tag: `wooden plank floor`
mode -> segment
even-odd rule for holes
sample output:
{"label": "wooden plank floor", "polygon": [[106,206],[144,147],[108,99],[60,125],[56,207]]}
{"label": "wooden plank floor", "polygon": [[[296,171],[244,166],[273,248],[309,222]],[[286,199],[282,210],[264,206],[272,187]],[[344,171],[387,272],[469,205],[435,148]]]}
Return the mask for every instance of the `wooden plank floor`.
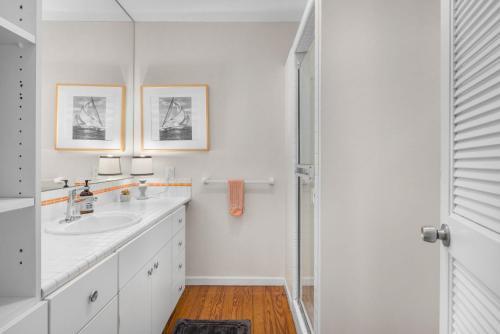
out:
{"label": "wooden plank floor", "polygon": [[163,334],[171,334],[177,320],[184,318],[191,319],[216,320],[251,320],[253,334],[281,333],[296,334],[295,328],[286,294],[283,287],[271,286],[187,286],[176,307],[165,329]]}

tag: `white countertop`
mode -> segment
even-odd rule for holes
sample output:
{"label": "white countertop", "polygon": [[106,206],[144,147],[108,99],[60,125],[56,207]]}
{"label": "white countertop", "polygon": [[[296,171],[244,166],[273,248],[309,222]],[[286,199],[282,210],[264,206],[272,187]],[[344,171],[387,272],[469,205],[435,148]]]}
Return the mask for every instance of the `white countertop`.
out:
{"label": "white countertop", "polygon": [[167,197],[163,198],[153,198],[142,201],[133,200],[128,203],[111,203],[96,207],[96,212],[116,211],[140,213],[144,218],[137,224],[121,229],[102,233],[81,235],[53,235],[44,231],[44,224],[42,224],[42,238],[41,281],[42,297],[47,296],[66,283],[80,275],[106,257],[110,255],[123,245],[149,228],[176,209],[190,201],[190,197]]}

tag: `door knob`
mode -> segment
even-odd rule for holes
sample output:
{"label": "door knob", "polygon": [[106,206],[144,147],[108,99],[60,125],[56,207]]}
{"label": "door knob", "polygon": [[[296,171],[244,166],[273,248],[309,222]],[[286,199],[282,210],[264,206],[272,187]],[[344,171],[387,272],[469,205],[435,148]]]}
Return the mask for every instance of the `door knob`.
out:
{"label": "door knob", "polygon": [[437,241],[438,239],[442,241],[443,246],[448,247],[450,244],[450,231],[448,225],[442,224],[439,229],[433,226],[425,226],[421,227],[421,236],[423,241],[433,243]]}

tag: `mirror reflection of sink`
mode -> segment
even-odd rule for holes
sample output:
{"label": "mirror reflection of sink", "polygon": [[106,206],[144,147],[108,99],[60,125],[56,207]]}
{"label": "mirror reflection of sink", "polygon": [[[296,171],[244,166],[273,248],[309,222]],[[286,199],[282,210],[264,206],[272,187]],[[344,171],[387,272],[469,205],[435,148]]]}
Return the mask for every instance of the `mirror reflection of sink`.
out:
{"label": "mirror reflection of sink", "polygon": [[45,229],[46,232],[51,234],[72,235],[76,235],[100,233],[124,228],[139,223],[142,218],[140,215],[132,213],[112,212],[105,212],[101,213],[96,213],[84,216],[70,223],[61,220],[49,223]]}

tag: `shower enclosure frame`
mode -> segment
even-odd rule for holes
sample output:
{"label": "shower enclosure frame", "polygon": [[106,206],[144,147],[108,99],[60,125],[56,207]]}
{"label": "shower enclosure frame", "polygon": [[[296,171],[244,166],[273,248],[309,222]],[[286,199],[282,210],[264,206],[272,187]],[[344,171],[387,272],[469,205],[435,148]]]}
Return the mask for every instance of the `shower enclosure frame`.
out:
{"label": "shower enclosure frame", "polygon": [[[294,223],[291,232],[292,246],[287,250],[291,253],[293,282],[287,282],[287,288],[292,309],[299,333],[321,333],[320,322],[321,317],[320,300],[321,296],[320,263],[320,233],[321,177],[320,136],[320,96],[321,92],[320,81],[320,65],[321,57],[320,46],[320,11],[321,1],[315,0],[309,0],[305,10],[287,62],[287,77],[288,93],[287,98],[289,105],[288,111],[292,119],[289,123],[293,123],[293,164],[289,168],[293,168],[293,172],[289,173],[290,190],[293,200],[289,209],[289,220]],[[310,324],[302,306],[302,302],[300,298],[300,258],[299,203],[299,182],[295,171],[299,164],[299,124],[298,120],[299,114],[299,69],[302,59],[312,43],[314,47],[314,66],[315,80],[314,99],[315,103],[314,114],[314,140],[315,144],[314,161],[314,268],[314,323]]]}

